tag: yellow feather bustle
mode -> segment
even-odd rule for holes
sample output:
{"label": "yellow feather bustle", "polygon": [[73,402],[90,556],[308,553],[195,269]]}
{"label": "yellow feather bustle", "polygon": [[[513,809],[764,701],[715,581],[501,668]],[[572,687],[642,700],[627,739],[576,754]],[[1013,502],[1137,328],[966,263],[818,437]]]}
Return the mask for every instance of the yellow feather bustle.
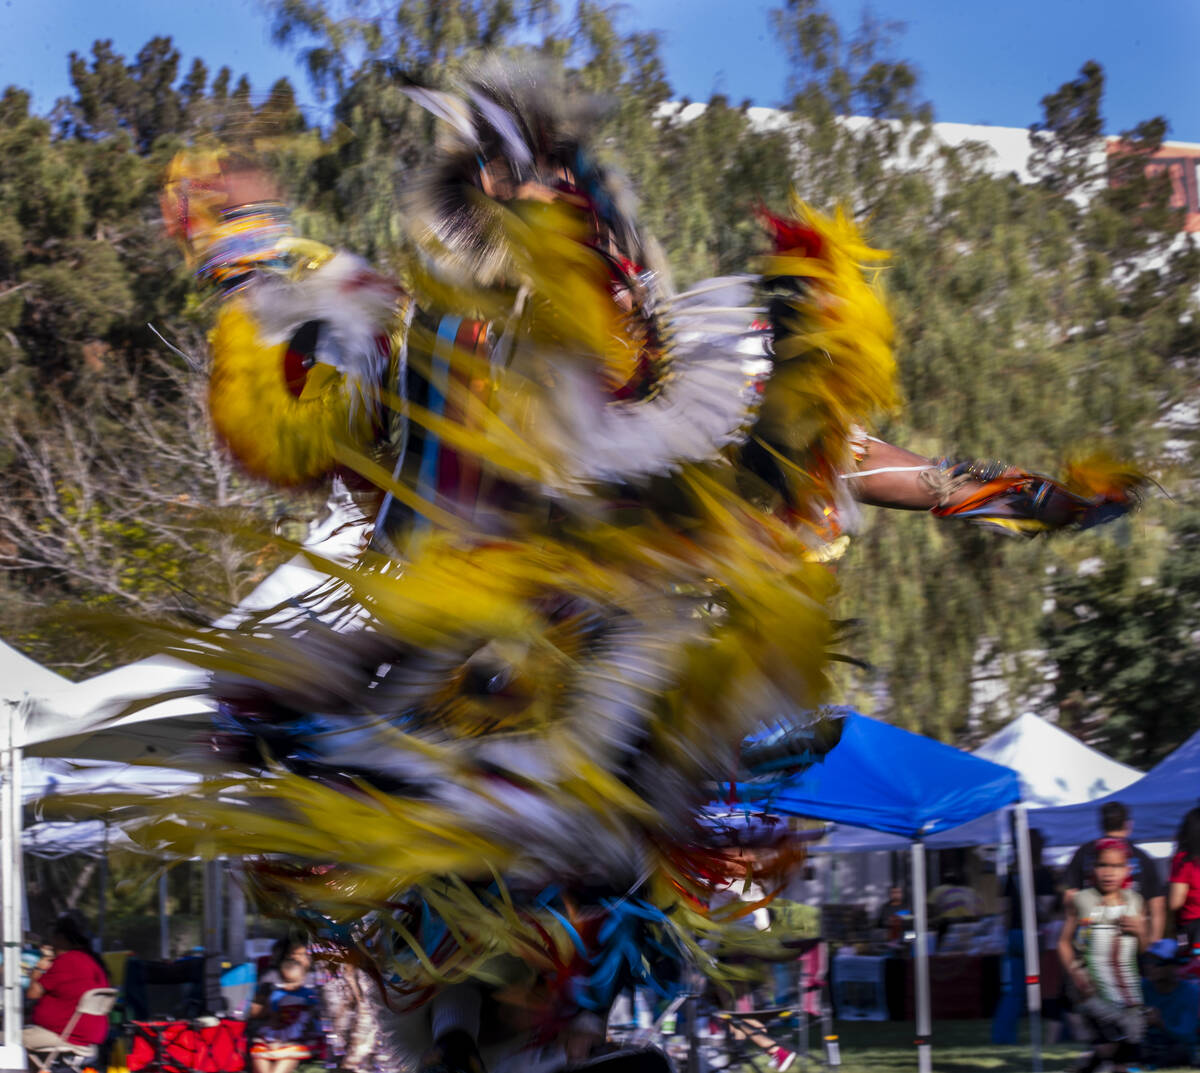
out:
{"label": "yellow feather bustle", "polygon": [[[893,351],[894,327],[871,267],[887,259],[887,253],[870,247],[843,208],[826,218],[792,196],[793,221],[772,220],[779,251],[765,262],[766,277],[807,281],[799,291],[784,289],[785,312],[775,327],[775,370],[767,386],[758,428],[766,447],[794,464],[788,471],[799,491],[837,502],[837,474],[851,467],[856,425],[897,405]],[[1134,508],[1149,482],[1140,470],[1103,449],[1078,453],[1068,462],[1063,482],[1016,470],[953,507],[938,505],[932,512],[940,517],[959,516],[1017,535],[1034,535],[1076,525],[1086,527]],[[1033,503],[1011,503],[1036,485],[1057,486],[1062,500],[1051,518],[1042,515]],[[837,541],[827,541],[817,555],[831,559]],[[837,535],[836,523],[823,530],[827,539]]]}
{"label": "yellow feather bustle", "polygon": [[[778,240],[785,247],[766,259],[763,270],[768,280],[802,280],[802,288],[783,292],[785,310],[775,332],[774,350],[775,368],[766,388],[757,429],[765,440],[802,468],[794,473],[801,482],[814,476],[808,464],[814,454],[836,467],[849,463],[847,452],[856,428],[897,406],[896,365],[893,352],[894,326],[871,267],[886,259],[888,254],[870,247],[842,207],[830,218],[815,211],[793,194],[791,207],[796,219]],[[786,243],[799,233],[806,246],[788,248]]]}

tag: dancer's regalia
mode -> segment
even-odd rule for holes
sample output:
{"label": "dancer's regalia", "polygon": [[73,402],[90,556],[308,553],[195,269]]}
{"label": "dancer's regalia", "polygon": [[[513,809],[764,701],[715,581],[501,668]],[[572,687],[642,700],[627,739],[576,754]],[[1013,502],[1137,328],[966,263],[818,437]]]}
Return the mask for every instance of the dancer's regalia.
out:
{"label": "dancer's regalia", "polygon": [[[243,166],[223,151],[185,156],[172,169],[164,205],[206,280],[225,295],[212,335],[211,414],[220,437],[251,474],[284,486],[349,472],[379,489],[371,543],[356,563],[317,562],[339,585],[280,621],[176,637],[171,651],[212,669],[222,717],[213,779],[202,795],[173,803],[135,833],[159,852],[246,855],[261,893],[340,940],[380,983],[392,1009],[413,1009],[461,984],[520,1008],[531,1032],[607,1008],[616,990],[633,982],[668,990],[682,960],[719,978],[733,973],[721,952],[752,933],[726,927],[755,906],[709,907],[713,893],[747,868],[696,815],[740,770],[739,743],[752,728],[820,702],[836,630],[826,607],[834,588],[828,560],[856,485],[890,449],[863,431],[894,403],[890,318],[863,268],[881,260],[842,214],[825,219],[796,203],[794,220],[768,220],[777,247],[760,278],[717,279],[672,296],[617,178],[593,157],[585,132],[596,116],[540,70],[489,69],[457,96],[415,88],[411,93],[445,121],[445,139],[408,203],[412,253],[392,276],[296,236],[282,205],[238,197]],[[1110,472],[1107,487],[1066,487],[1024,472],[919,461],[910,470],[917,504],[1025,530],[1091,522],[1128,505],[1135,481]],[[787,849],[754,858],[768,891]]]}

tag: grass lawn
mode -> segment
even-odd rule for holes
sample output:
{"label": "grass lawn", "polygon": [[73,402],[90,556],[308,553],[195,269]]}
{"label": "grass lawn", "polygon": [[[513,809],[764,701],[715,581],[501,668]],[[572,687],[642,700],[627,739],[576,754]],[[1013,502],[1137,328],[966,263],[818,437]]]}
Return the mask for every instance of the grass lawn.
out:
{"label": "grass lawn", "polygon": [[[932,1038],[932,1063],[935,1073],[979,1073],[984,1070],[999,1073],[1029,1073],[1033,1068],[1029,1046],[1000,1046],[990,1043],[991,1022],[987,1020],[935,1022]],[[913,1041],[913,1029],[910,1024],[895,1022],[839,1022],[836,1027],[839,1034],[842,1070],[846,1073],[910,1073],[917,1069],[917,1053]],[[1052,1045],[1043,1048],[1043,1068],[1046,1073],[1063,1073],[1084,1049],[1083,1045],[1071,1042]],[[820,1035],[814,1028],[810,1042],[810,1068],[821,1067]],[[794,1047],[795,1032],[779,1032],[777,1038],[788,1047]],[[765,1060],[741,1067],[746,1073],[753,1068],[767,1071],[771,1064]],[[792,1067],[793,1073],[800,1073],[802,1065],[798,1059]]]}

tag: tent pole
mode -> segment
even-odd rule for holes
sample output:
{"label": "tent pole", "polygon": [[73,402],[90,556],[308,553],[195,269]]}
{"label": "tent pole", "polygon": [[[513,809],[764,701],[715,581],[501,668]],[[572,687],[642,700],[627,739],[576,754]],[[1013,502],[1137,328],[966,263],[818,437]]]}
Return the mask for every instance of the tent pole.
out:
{"label": "tent pole", "polygon": [[104,825],[104,833],[98,870],[98,901],[96,943],[98,948],[96,952],[103,954],[105,942],[108,874],[108,840],[109,830],[107,820]]}
{"label": "tent pole", "polygon": [[23,729],[27,699],[4,712],[5,727],[0,752],[0,843],[4,846],[0,882],[0,938],[3,944],[3,1042],[0,1048],[0,1071],[25,1071],[26,1057],[22,1042],[23,1018],[23,996],[20,985],[22,934],[21,908],[24,889],[22,847],[22,811],[21,774],[22,750],[18,743],[19,727]]}
{"label": "tent pole", "polygon": [[[1040,960],[1032,860],[1027,812],[1024,803],[1018,803],[1014,809],[1016,828],[1016,845],[1024,946],[1027,999],[1029,1014],[1032,1060],[1034,1073],[1043,1073],[1042,1045]],[[1012,981],[1013,987],[1017,986],[1017,981]]]}
{"label": "tent pole", "polygon": [[823,967],[824,985],[819,994],[822,1032],[826,1065],[832,1068],[841,1067],[840,1052],[840,1041],[834,1027],[832,993],[832,960],[829,954],[829,945],[822,942],[821,947],[823,951],[821,963]]}
{"label": "tent pole", "polygon": [[224,953],[222,941],[222,887],[221,880],[222,862],[218,859],[203,862],[203,944],[205,955],[209,957],[218,957]]}
{"label": "tent pole", "polygon": [[219,1010],[222,997],[219,984],[223,959],[226,953],[224,942],[227,937],[224,922],[224,861],[219,858],[204,862],[204,911],[203,1008],[207,1014]]}
{"label": "tent pole", "polygon": [[807,996],[807,978],[805,970],[806,955],[802,955],[795,961],[796,971],[796,1016],[797,1030],[796,1051],[800,1058],[800,1065],[802,1071],[807,1069],[809,1053],[809,1029],[806,1000]]}
{"label": "tent pole", "polygon": [[224,952],[234,965],[241,965],[246,959],[246,902],[245,891],[242,881],[243,870],[241,858],[232,858],[227,861],[226,892],[226,903],[227,937]]}
{"label": "tent pole", "polygon": [[927,932],[925,846],[921,838],[917,838],[912,843],[913,906],[915,929],[916,1037],[919,1073],[932,1073],[930,988]]}
{"label": "tent pole", "polygon": [[168,906],[168,882],[167,873],[165,869],[160,873],[158,880],[159,947],[159,959],[166,962],[169,958],[169,926],[167,910]]}
{"label": "tent pole", "polygon": [[1010,865],[1009,852],[1009,814],[1007,809],[1001,809],[996,812],[997,830],[997,850],[996,867],[997,889],[1003,891]]}
{"label": "tent pole", "polygon": [[687,1073],[700,1073],[703,1066],[699,1042],[698,1020],[700,1007],[699,994],[700,985],[697,980],[693,979],[688,982],[690,992],[686,1000],[685,1011],[687,1030],[687,1056],[686,1069]]}

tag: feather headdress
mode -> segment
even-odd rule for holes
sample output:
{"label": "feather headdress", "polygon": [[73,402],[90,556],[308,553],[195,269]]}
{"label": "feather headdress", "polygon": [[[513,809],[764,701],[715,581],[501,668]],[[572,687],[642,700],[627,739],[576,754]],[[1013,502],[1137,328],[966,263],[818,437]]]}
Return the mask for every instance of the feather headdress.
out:
{"label": "feather headdress", "polygon": [[596,233],[606,236],[622,258],[644,270],[664,270],[654,246],[644,240],[636,223],[632,192],[624,177],[614,168],[601,163],[593,153],[594,131],[609,107],[602,99],[569,91],[562,73],[537,62],[488,59],[471,73],[459,93],[412,85],[404,91],[416,102],[443,121],[436,161],[412,190],[408,204],[420,237],[476,282],[495,283],[507,279],[509,266],[497,226],[492,198],[479,196],[486,188],[495,192],[497,201],[519,200],[521,191],[539,187],[572,197],[594,218]]}

